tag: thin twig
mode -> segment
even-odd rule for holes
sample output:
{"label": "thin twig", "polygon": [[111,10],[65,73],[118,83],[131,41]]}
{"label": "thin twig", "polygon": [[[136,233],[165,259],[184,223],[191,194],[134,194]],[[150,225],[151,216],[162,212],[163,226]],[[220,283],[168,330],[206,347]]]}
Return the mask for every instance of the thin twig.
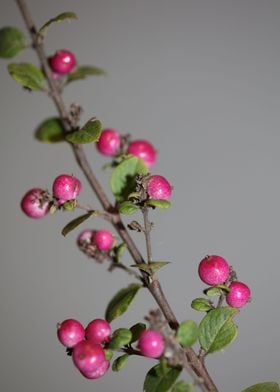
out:
{"label": "thin twig", "polygon": [[147,253],[147,259],[148,263],[152,261],[152,254],[151,235],[151,228],[152,226],[150,221],[149,220],[148,215],[149,211],[147,207],[143,207],[142,209],[144,224],[144,232],[146,245]]}

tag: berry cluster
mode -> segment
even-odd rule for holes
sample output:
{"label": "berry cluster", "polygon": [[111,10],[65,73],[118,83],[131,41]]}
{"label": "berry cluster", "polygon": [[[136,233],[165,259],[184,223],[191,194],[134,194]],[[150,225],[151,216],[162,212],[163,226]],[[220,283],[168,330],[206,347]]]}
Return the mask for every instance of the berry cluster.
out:
{"label": "berry cluster", "polygon": [[88,245],[92,245],[96,247],[99,251],[109,251],[113,246],[115,242],[114,236],[113,235],[111,231],[102,229],[103,230],[95,230],[87,229],[80,233],[78,237],[77,242],[78,246],[82,247]]}
{"label": "berry cluster", "polygon": [[109,369],[110,363],[106,358],[105,352],[102,345],[108,342],[110,339],[112,331],[109,323],[102,319],[95,319],[90,322],[86,328],[78,321],[74,319],[67,319],[57,325],[57,335],[60,342],[68,349],[68,353],[72,355],[72,359],[74,364],[84,377],[91,379],[96,379],[102,377],[107,371]]}
{"label": "berry cluster", "polygon": [[234,277],[232,276],[230,267],[228,263],[225,259],[220,256],[213,255],[211,256],[206,256],[200,263],[198,269],[198,273],[202,281],[207,284],[211,286],[222,285],[226,285],[229,290],[226,294],[225,298],[228,305],[235,308],[240,308],[246,305],[250,298],[251,293],[249,288],[246,284],[239,281],[234,281]]}

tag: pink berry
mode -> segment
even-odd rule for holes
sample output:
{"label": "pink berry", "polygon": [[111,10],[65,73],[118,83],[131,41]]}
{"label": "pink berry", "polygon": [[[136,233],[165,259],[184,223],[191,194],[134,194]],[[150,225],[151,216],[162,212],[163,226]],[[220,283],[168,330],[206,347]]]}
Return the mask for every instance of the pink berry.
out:
{"label": "pink berry", "polygon": [[100,153],[107,156],[111,156],[115,155],[118,151],[120,146],[121,140],[120,134],[115,130],[113,129],[104,129],[102,132],[100,137],[96,145],[97,148]]}
{"label": "pink berry", "polygon": [[90,341],[85,340],[78,342],[78,344],[74,346],[72,354],[72,358],[75,365],[81,372],[90,373],[95,371],[103,364],[106,359],[104,351],[102,347]]}
{"label": "pink berry", "polygon": [[128,153],[142,159],[148,168],[149,168],[155,164],[157,156],[157,152],[152,144],[145,140],[135,140],[129,144],[128,151]]}
{"label": "pink berry", "polygon": [[111,249],[114,243],[114,238],[110,230],[98,230],[94,235],[93,239],[96,246],[99,250],[104,251]]}
{"label": "pink berry", "polygon": [[49,211],[49,204],[46,200],[45,202],[43,196],[45,192],[43,189],[38,188],[34,188],[30,190],[24,195],[24,196],[21,201],[21,208],[24,213],[29,217],[35,219],[39,219],[44,217]]}
{"label": "pink berry", "polygon": [[57,335],[60,342],[65,346],[69,348],[73,347],[81,341],[83,341],[85,337],[85,330],[81,323],[78,321],[74,319],[68,319],[57,325]]}
{"label": "pink berry", "polygon": [[58,50],[54,55],[49,58],[49,63],[52,70],[54,72],[58,74],[67,74],[71,72],[74,68],[76,65],[76,60],[74,54],[69,51],[65,50]]}
{"label": "pink berry", "polygon": [[168,181],[162,176],[158,175],[153,175],[148,178],[147,183],[147,192],[150,198],[158,200],[160,199],[167,200],[171,197],[172,192],[172,188]]}
{"label": "pink berry", "polygon": [[210,256],[206,256],[200,263],[198,268],[198,272],[201,280],[205,283],[212,286],[224,283],[228,278],[230,273],[230,269],[228,264],[226,260],[222,257],[215,255]]}
{"label": "pink berry", "polygon": [[160,332],[154,330],[148,329],[149,330],[144,330],[140,335],[138,343],[138,346],[140,351],[144,356],[153,358],[157,358],[161,356],[164,350],[164,341],[163,337]]}
{"label": "pink berry", "polygon": [[83,376],[89,379],[97,379],[101,377],[108,371],[110,364],[111,363],[107,360],[105,360],[97,369],[91,372],[81,372]]}
{"label": "pink berry", "polygon": [[66,201],[74,199],[77,197],[81,190],[81,184],[79,180],[73,176],[65,174],[62,174],[55,179],[53,185],[53,193],[54,197],[58,199],[59,203],[62,204]]}
{"label": "pink berry", "polygon": [[86,339],[91,341],[97,344],[110,341],[109,340],[112,332],[110,325],[106,320],[100,319],[95,319],[89,323],[86,329]]}
{"label": "pink berry", "polygon": [[249,287],[245,284],[241,282],[235,281],[229,285],[230,291],[226,296],[226,301],[229,306],[236,308],[240,308],[244,306],[248,301],[251,295]]}
{"label": "pink berry", "polygon": [[94,233],[97,233],[93,230],[87,229],[83,231],[79,234],[79,235],[77,239],[77,244],[79,245],[88,244],[92,243],[92,241]]}

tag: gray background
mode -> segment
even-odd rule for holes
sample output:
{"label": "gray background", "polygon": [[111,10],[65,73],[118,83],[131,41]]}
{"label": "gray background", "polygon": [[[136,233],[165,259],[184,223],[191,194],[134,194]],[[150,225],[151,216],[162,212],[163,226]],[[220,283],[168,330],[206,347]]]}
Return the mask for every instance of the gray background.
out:
{"label": "gray background", "polygon": [[[152,215],[157,227],[153,234],[154,258],[173,261],[173,265],[160,272],[160,278],[167,296],[179,319],[200,319],[200,314],[190,309],[191,299],[201,295],[202,285],[197,276],[197,264],[205,254],[222,254],[237,270],[239,278],[251,286],[253,300],[236,318],[240,336],[232,346],[208,359],[209,369],[221,391],[236,392],[249,385],[266,380],[279,381],[279,248],[280,194],[279,163],[280,135],[279,131],[280,45],[279,32],[280,2],[276,0],[150,0],[54,1],[28,0],[34,16],[39,25],[60,12],[70,10],[78,13],[80,21],[57,25],[50,29],[46,47],[50,54],[59,48],[72,49],[81,64],[92,64],[106,68],[108,77],[95,78],[70,86],[65,93],[66,103],[79,102],[85,107],[83,121],[96,114],[107,125],[125,133],[129,132],[136,138],[146,138],[152,141],[161,153],[153,172],[164,174],[174,186],[173,209]],[[72,158],[68,145],[41,145],[32,138],[34,129],[41,120],[55,113],[52,103],[42,95],[23,92],[7,75],[5,61],[1,61],[1,155],[1,196],[0,347],[0,383],[2,392],[97,391],[141,391],[144,375],[155,361],[132,357],[121,375],[110,372],[102,380],[88,381],[80,376],[56,339],[56,322],[69,317],[79,318],[85,324],[92,319],[103,316],[106,304],[117,289],[128,284],[130,279],[121,272],[107,273],[105,266],[96,265],[80,254],[75,245],[76,232],[63,239],[59,231],[72,216],[64,213],[38,221],[28,220],[19,210],[19,202],[25,191],[34,186],[50,187],[54,178],[61,173],[73,173],[81,178],[85,188],[79,200],[98,205]],[[135,301],[135,306],[123,317],[113,323],[113,327],[127,326],[139,321],[155,304],[144,290]],[[0,25],[24,26],[14,1],[1,0]],[[107,161],[98,155],[93,146],[87,146],[85,151],[107,190],[109,174],[99,169]],[[35,55],[29,50],[14,61],[37,61]],[[108,227],[101,221],[93,221],[91,227]],[[136,234],[136,239],[143,248],[143,240]],[[127,264],[132,262],[126,253]]]}

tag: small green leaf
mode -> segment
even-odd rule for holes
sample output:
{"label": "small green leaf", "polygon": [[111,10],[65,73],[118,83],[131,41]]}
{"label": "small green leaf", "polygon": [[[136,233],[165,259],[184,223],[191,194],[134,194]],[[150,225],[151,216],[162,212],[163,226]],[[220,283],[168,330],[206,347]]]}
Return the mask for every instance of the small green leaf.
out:
{"label": "small green leaf", "polygon": [[112,370],[115,372],[117,372],[123,369],[127,362],[129,358],[129,355],[127,354],[125,354],[117,358],[116,359],[113,363],[112,366]]}
{"label": "small green leaf", "polygon": [[106,360],[110,361],[112,359],[113,355],[113,351],[112,351],[109,349],[103,349],[105,354]]}
{"label": "small green leaf", "polygon": [[17,55],[18,54],[25,48],[26,44],[26,40],[25,36],[19,29],[12,27],[4,27],[0,29],[0,57],[5,58],[11,58]]}
{"label": "small green leaf", "polygon": [[136,184],[135,179],[137,174],[147,174],[148,170],[143,161],[135,156],[130,156],[126,158],[113,170],[110,182],[111,189],[117,201],[121,202],[127,200],[127,196],[132,193],[135,189]]}
{"label": "small green leaf", "polygon": [[215,309],[211,310],[202,320],[199,326],[199,341],[202,348],[209,353],[222,350],[234,340],[237,335],[237,328],[231,319],[238,313],[238,309],[233,308],[229,307],[222,307]]}
{"label": "small green leaf", "polygon": [[219,296],[221,294],[221,290],[217,287],[211,287],[204,290],[205,295],[210,296],[208,297]]}
{"label": "small green leaf", "polygon": [[177,368],[167,367],[165,371],[162,367],[161,364],[157,364],[149,370],[146,376],[144,383],[143,392],[167,392],[172,386],[180,375],[182,368]]}
{"label": "small green leaf", "polygon": [[67,134],[66,137],[67,141],[68,141],[74,144],[83,144],[90,143],[98,141],[102,130],[102,126],[101,122],[94,117],[93,117],[80,129],[73,132]]}
{"label": "small green leaf", "polygon": [[130,343],[132,338],[132,332],[128,329],[124,328],[120,328],[116,330],[115,330],[109,343],[108,346],[110,349],[115,350],[123,347]]}
{"label": "small green leaf", "polygon": [[226,293],[230,292],[230,288],[228,286],[221,284],[216,286],[214,287],[216,287],[226,292]]}
{"label": "small green leaf", "polygon": [[88,76],[95,76],[106,75],[106,73],[103,69],[93,66],[80,66],[73,72],[68,74],[67,77],[67,82],[68,84],[71,82],[84,79]]}
{"label": "small green leaf", "polygon": [[115,258],[117,259],[115,260],[118,264],[121,260],[121,257],[124,251],[127,247],[126,243],[121,243],[121,244],[114,248]]}
{"label": "small green leaf", "polygon": [[129,194],[127,198],[128,200],[130,199],[134,199],[139,200],[140,198],[140,193],[138,192],[133,192]]}
{"label": "small green leaf", "polygon": [[195,392],[194,387],[192,383],[184,382],[186,381],[180,380],[182,381],[178,381],[173,387],[171,391],[172,392]]}
{"label": "small green leaf", "polygon": [[192,320],[188,320],[182,322],[179,327],[176,334],[177,341],[184,347],[188,346],[192,346],[197,340],[198,339],[199,331],[197,324]]}
{"label": "small green leaf", "polygon": [[90,212],[76,218],[68,223],[63,229],[61,233],[62,233],[63,236],[65,236],[73,230],[79,226],[85,221],[95,214],[95,210]]}
{"label": "small green leaf", "polygon": [[52,118],[50,118],[42,122],[36,130],[35,133],[35,138],[40,141],[46,143],[52,143],[59,142],[63,140],[64,140],[64,130],[63,125],[60,119],[56,117]]}
{"label": "small green leaf", "polygon": [[213,309],[213,307],[209,301],[208,299],[202,298],[197,298],[192,301],[191,306],[194,309],[198,311],[208,312],[209,310]]}
{"label": "small green leaf", "polygon": [[69,211],[74,211],[77,205],[77,200],[75,199],[71,200],[66,201],[63,205],[62,204],[63,210],[67,211],[71,212]]}
{"label": "small green leaf", "polygon": [[275,382],[266,382],[262,383],[259,383],[251,386],[241,391],[244,392],[280,392],[279,384],[278,384]]}
{"label": "small green leaf", "polygon": [[143,323],[138,323],[134,325],[130,328],[131,334],[132,332],[132,336],[131,343],[132,343],[138,340],[141,333],[146,329],[146,325]]}
{"label": "small green leaf", "polygon": [[145,202],[145,205],[155,208],[167,209],[168,208],[172,205],[171,204],[168,200],[159,199],[157,200],[153,199],[150,199]]}
{"label": "small green leaf", "polygon": [[170,262],[166,261],[152,261],[148,263],[141,263],[133,265],[130,266],[136,268],[137,268],[146,272],[150,274],[151,272],[154,273],[158,270],[162,268],[168,264],[170,264]]}
{"label": "small green leaf", "polygon": [[119,212],[122,214],[131,215],[135,213],[135,212],[139,210],[139,207],[132,202],[130,201],[123,201],[119,206]]}
{"label": "small green leaf", "polygon": [[51,24],[64,21],[70,21],[74,19],[78,19],[76,14],[73,12],[64,12],[60,14],[53,18],[52,18],[48,21],[39,29],[38,34],[42,36],[46,35],[48,29]]}
{"label": "small green leaf", "polygon": [[32,90],[43,90],[46,82],[45,78],[41,70],[32,64],[26,63],[12,63],[8,65],[8,71],[11,76],[15,81],[23,86]]}
{"label": "small green leaf", "polygon": [[126,311],[134,299],[138,291],[142,286],[143,285],[137,284],[132,284],[127,287],[122,289],[116,293],[114,297],[111,300],[108,305],[105,313],[105,317],[106,319],[109,323],[126,312]]}

